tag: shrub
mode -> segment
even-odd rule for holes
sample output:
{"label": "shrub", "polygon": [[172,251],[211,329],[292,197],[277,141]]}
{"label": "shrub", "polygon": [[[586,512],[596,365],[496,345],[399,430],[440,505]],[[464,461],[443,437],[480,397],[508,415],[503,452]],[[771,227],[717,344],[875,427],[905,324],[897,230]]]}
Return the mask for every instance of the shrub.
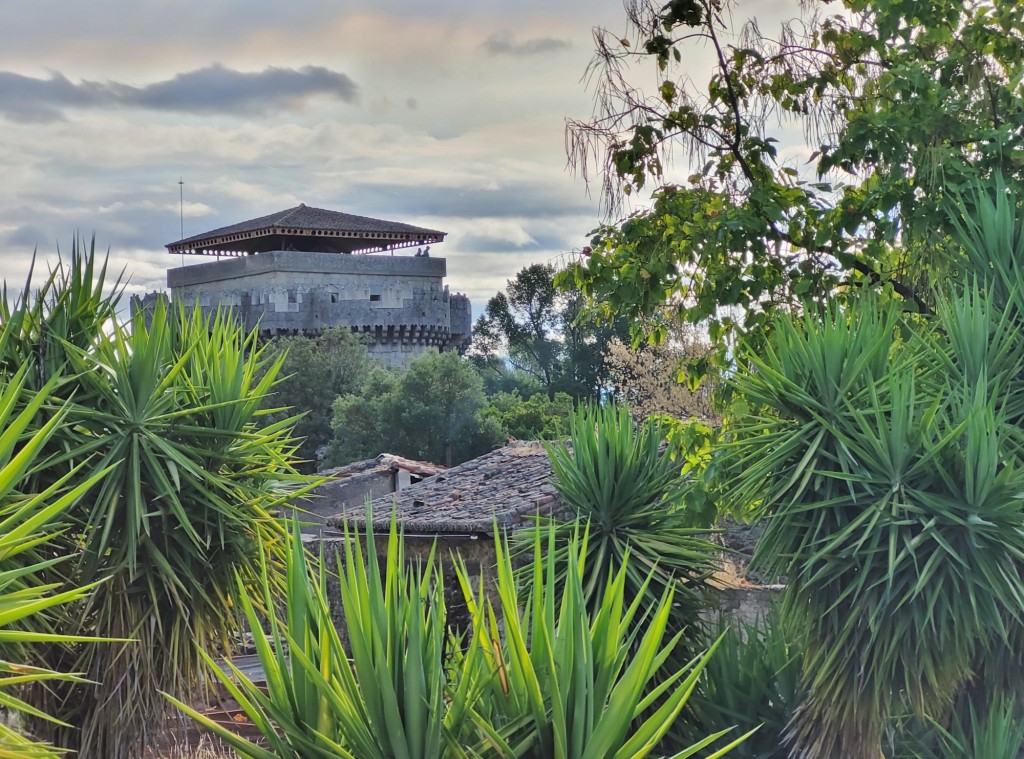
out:
{"label": "shrub", "polygon": [[[730,625],[722,632],[719,645],[705,669],[704,677],[683,720],[688,735],[702,735],[733,727],[741,731],[756,731],[731,754],[739,759],[790,759],[790,751],[785,745],[784,736],[793,714],[804,697],[800,688],[801,645],[791,642],[773,614],[755,623]],[[720,625],[726,626],[727,620],[722,619]]]}
{"label": "shrub", "polygon": [[[687,509],[685,501],[690,482],[663,448],[661,432],[653,421],[636,426],[625,406],[583,406],[570,418],[570,445],[555,443],[547,447],[554,475],[553,484],[564,502],[587,528],[587,573],[583,579],[584,601],[594,611],[611,579],[625,568],[626,598],[642,596],[646,607],[654,607],[669,587],[676,594],[668,628],[674,632],[689,626],[691,636],[699,630],[698,615],[705,605],[705,581],[713,570],[718,547],[709,541],[711,534],[704,513]],[[567,572],[572,555],[569,545],[577,527],[573,522],[552,520],[550,528],[555,532],[561,573]]]}
{"label": "shrub", "polygon": [[[654,684],[653,680],[681,636],[665,637],[674,591],[668,587],[655,606],[646,608],[641,597],[626,599],[626,565],[610,579],[593,613],[584,604],[582,575],[586,572],[587,536],[571,540],[567,547],[575,558],[565,572],[566,586],[559,604],[554,597],[559,568],[551,551],[543,558],[540,533],[535,538],[534,582],[525,591],[517,585],[510,558],[498,537],[494,606],[482,586],[474,587],[462,566],[459,579],[471,610],[472,628],[463,640],[452,638],[445,625],[443,594],[433,555],[423,566],[406,565],[397,528],[392,524],[383,574],[379,568],[373,532],[348,544],[340,574],[349,645],[345,648],[332,626],[322,566],[310,576],[297,535],[289,559],[287,620],[272,621],[270,643],[257,637],[259,655],[267,674],[267,694],[235,668],[231,677],[207,662],[265,737],[266,749],[234,735],[174,698],[172,702],[231,744],[240,755],[257,759],[303,759],[317,757],[399,758],[522,757],[569,759],[640,759],[649,755],[685,704],[712,652]],[[688,756],[722,738],[724,731],[705,737],[679,756]],[[238,588],[252,625],[258,624],[256,608],[243,587]],[[742,736],[710,755],[718,758],[743,740]],[[636,632],[639,615],[648,623],[642,633]]]}

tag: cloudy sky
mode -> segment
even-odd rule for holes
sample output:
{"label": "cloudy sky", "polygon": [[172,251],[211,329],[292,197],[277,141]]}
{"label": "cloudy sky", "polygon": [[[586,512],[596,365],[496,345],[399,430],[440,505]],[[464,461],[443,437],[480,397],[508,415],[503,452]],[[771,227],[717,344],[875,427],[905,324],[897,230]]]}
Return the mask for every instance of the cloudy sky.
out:
{"label": "cloudy sky", "polygon": [[[520,267],[580,248],[599,219],[597,200],[565,169],[564,118],[588,116],[593,101],[580,79],[592,54],[592,27],[625,28],[621,0],[377,0],[91,0],[3,0],[0,4],[0,214],[0,279],[22,282],[34,249],[50,259],[77,235],[90,237],[129,273],[133,293],[163,287],[165,268],[180,263],[162,248],[179,236],[179,179],[183,180],[185,236],[290,207],[299,203],[437,228],[450,234],[435,253],[447,257],[451,289],[469,293],[476,312]],[[764,9],[795,5],[797,0],[756,0]]]}

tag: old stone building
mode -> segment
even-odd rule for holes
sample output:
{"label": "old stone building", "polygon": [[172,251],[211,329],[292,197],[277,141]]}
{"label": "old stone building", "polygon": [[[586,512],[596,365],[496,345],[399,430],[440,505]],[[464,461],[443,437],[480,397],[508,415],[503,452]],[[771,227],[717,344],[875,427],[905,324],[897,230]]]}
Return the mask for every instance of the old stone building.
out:
{"label": "old stone building", "polygon": [[297,502],[299,520],[308,523],[303,532],[321,535],[323,522],[329,517],[334,517],[340,511],[351,509],[362,511],[368,502],[395,493],[399,493],[424,480],[445,471],[445,467],[427,462],[412,460],[392,454],[384,453],[372,458],[317,472],[319,476],[327,478],[326,482],[316,488],[306,497]]}
{"label": "old stone building", "polygon": [[[229,307],[248,329],[258,326],[265,336],[320,333],[326,327],[340,326],[367,336],[371,353],[386,363],[400,366],[426,351],[463,350],[469,343],[471,327],[470,302],[466,296],[450,292],[445,282],[446,261],[431,254],[430,246],[442,243],[447,233],[406,224],[301,206],[196,235],[167,245],[168,253],[182,256],[182,266],[168,270],[167,281],[173,302],[210,309]],[[184,266],[184,255],[215,257],[208,263]],[[148,308],[159,295],[151,294],[135,307]]]}

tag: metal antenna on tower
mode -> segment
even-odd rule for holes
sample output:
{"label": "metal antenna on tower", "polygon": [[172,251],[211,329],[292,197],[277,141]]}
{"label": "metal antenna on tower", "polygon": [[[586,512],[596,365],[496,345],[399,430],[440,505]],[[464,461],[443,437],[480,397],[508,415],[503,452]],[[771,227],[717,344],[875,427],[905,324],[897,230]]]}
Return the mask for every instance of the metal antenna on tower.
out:
{"label": "metal antenna on tower", "polygon": [[[180,240],[184,240],[183,213],[183,178],[179,177],[179,200],[180,222]],[[181,253],[181,266],[184,267],[184,249],[182,246]]]}

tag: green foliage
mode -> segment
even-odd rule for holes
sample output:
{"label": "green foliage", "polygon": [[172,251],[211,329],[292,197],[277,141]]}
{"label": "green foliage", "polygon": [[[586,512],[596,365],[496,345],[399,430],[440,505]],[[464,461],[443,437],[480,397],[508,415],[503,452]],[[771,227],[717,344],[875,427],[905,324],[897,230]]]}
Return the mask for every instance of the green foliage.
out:
{"label": "green foliage", "polygon": [[518,393],[509,393],[499,392],[487,398],[487,404],[483,413],[495,421],[504,436],[522,440],[549,440],[563,438],[567,435],[569,418],[573,412],[573,402],[571,397],[564,393],[556,393],[552,399],[545,394],[535,394],[524,400]]}
{"label": "green foliage", "polygon": [[484,354],[471,348],[468,357],[482,378],[485,395],[492,396],[501,393],[520,395],[524,399],[528,399],[537,394],[546,392],[542,384],[533,376],[525,372],[510,367],[504,358],[493,353]]}
{"label": "green foliage", "polygon": [[688,733],[700,735],[735,726],[742,731],[757,730],[731,754],[739,759],[791,759],[785,739],[785,733],[793,714],[804,697],[800,687],[801,652],[799,643],[791,642],[782,627],[775,622],[774,615],[755,623],[732,625],[724,632],[685,717]]}
{"label": "green foliage", "polygon": [[[580,289],[605,316],[628,317],[639,328],[669,300],[679,305],[681,318],[695,324],[707,322],[722,366],[730,362],[730,334],[762,330],[776,309],[787,310],[803,300],[842,297],[865,286],[896,296],[912,311],[932,309],[931,283],[954,275],[943,198],[1001,170],[1011,189],[1024,180],[1024,136],[1018,128],[1024,109],[1024,18],[1019,3],[941,0],[926,3],[852,0],[808,3],[802,18],[786,22],[780,31],[762,29],[711,0],[637,1],[628,5],[631,30],[626,36],[601,30],[591,75],[596,83],[597,115],[589,122],[570,122],[570,157],[586,176],[596,156],[611,208],[618,208],[622,195],[654,186],[651,208],[595,231],[590,254],[571,267],[562,281]],[[787,158],[780,148],[796,125],[813,152],[805,166]],[[656,66],[657,94],[630,86],[629,69],[647,62]],[[689,159],[688,181],[665,184],[671,152]],[[709,51],[714,62],[709,77],[695,76],[692,61]]]}
{"label": "green foliage", "polygon": [[483,414],[485,403],[481,379],[471,364],[454,353],[428,353],[414,360],[403,373],[380,369],[373,370],[359,391],[336,399],[332,407],[334,432],[330,461],[340,464],[389,452],[412,458],[448,464],[457,464],[491,450],[500,440],[500,431],[493,419]]}
{"label": "green foliage", "polygon": [[[459,745],[471,693],[464,687],[448,688],[443,653],[448,636],[440,575],[432,555],[425,565],[410,566],[405,559],[401,540],[393,523],[383,571],[377,559],[377,543],[372,533],[347,541],[343,563],[339,564],[340,588],[348,645],[344,647],[332,620],[323,557],[316,569],[310,570],[297,528],[287,563],[287,619],[271,618],[270,641],[257,635],[257,650],[267,681],[266,692],[233,666],[231,675],[223,673],[210,657],[208,664],[263,736],[267,748],[253,745],[173,697],[171,702],[229,743],[242,757],[306,759],[344,757],[363,759],[421,759],[474,756]],[[242,604],[252,629],[260,630],[260,617],[244,586],[239,587]],[[263,606],[272,608],[270,590],[264,587]]]}
{"label": "green foliage", "polygon": [[955,710],[947,724],[943,725],[935,720],[912,720],[904,729],[894,754],[897,759],[963,759],[976,757],[990,759],[1018,759],[1024,752],[1024,721],[1014,699],[997,697],[994,704],[987,707],[978,707],[970,702]]}
{"label": "green foliage", "polygon": [[877,757],[888,722],[906,701],[917,713],[942,714],[991,650],[1002,650],[1024,607],[1022,470],[1018,467],[1019,429],[1007,419],[1007,399],[1018,397],[1024,345],[1001,312],[974,288],[946,300],[932,327],[903,319],[896,308],[866,297],[848,311],[836,305],[775,321],[769,342],[744,356],[756,370],[738,375],[733,382],[750,408],[733,426],[734,499],[741,504],[758,502],[759,513],[770,518],[753,561],[772,574],[789,578],[783,620],[806,641],[803,682],[808,694],[792,725],[796,751],[807,757]]}
{"label": "green foliage", "polygon": [[[410,565],[403,556],[402,539],[393,523],[382,572],[373,533],[348,542],[340,575],[348,643],[344,647],[332,623],[323,567],[310,575],[297,535],[289,559],[287,621],[271,621],[270,642],[257,637],[260,659],[268,676],[266,693],[233,667],[231,676],[220,672],[211,658],[207,663],[265,737],[265,747],[243,740],[172,697],[177,706],[228,742],[240,755],[254,759],[305,759],[309,757],[470,758],[640,759],[647,757],[687,702],[712,651],[654,686],[651,681],[680,638],[665,638],[674,594],[669,588],[649,610],[639,598],[626,598],[626,567],[612,577],[592,613],[582,598],[587,537],[575,538],[569,545],[572,556],[560,602],[556,602],[557,563],[550,552],[545,557],[539,532],[534,545],[534,584],[525,592],[517,585],[512,563],[500,537],[495,540],[498,557],[494,578],[495,606],[482,586],[475,587],[462,565],[458,575],[471,611],[473,628],[463,640],[448,639],[441,581],[433,555],[422,565]],[[724,731],[703,738],[675,756],[688,757],[722,738]],[[247,591],[239,590],[252,625],[260,621]],[[742,736],[710,755],[718,758],[743,741]],[[658,697],[663,705],[641,718]],[[647,623],[642,633],[635,633],[640,616]]]}
{"label": "green foliage", "polygon": [[[256,345],[256,334],[244,335],[224,315],[168,314],[159,306],[148,329],[138,314],[129,327],[113,319],[117,295],[104,295],[104,270],[95,270],[93,253],[75,248],[69,263],[55,269],[38,294],[26,289],[16,305],[3,304],[5,330],[0,367],[30,365],[28,389],[41,389],[44,377],[65,402],[63,419],[49,441],[40,463],[20,486],[39,493],[59,482],[77,483],[102,473],[88,496],[63,513],[67,529],[53,536],[46,550],[73,558],[53,568],[51,579],[71,588],[100,583],[58,622],[62,631],[133,641],[99,646],[49,645],[39,652],[53,669],[84,673],[90,683],[60,683],[31,691],[30,701],[64,720],[69,726],[38,724],[34,728],[60,746],[111,759],[138,756],[167,706],[158,691],[186,692],[204,670],[197,646],[217,648],[238,625],[231,599],[236,576],[259,581],[259,554],[278,555],[284,535],[273,513],[302,482],[289,465],[294,451],[288,420],[262,426],[260,406],[272,386],[280,361],[269,362]],[[55,406],[41,408],[40,424],[58,412]]]}
{"label": "green foliage", "polygon": [[562,292],[555,285],[556,270],[552,265],[534,264],[521,270],[515,279],[508,281],[506,292],[500,292],[490,300],[474,327],[472,349],[476,363],[486,370],[504,352],[515,371],[531,376],[553,397],[556,392],[564,392],[576,399],[598,397],[607,377],[604,354],[607,343],[616,334],[615,330],[588,317],[583,311],[581,298],[576,294]]}
{"label": "green foliage", "polygon": [[[571,759],[642,759],[655,750],[686,704],[715,647],[688,665],[663,671],[683,633],[670,633],[675,588],[668,586],[652,605],[644,583],[639,594],[632,593],[629,577],[631,557],[627,557],[593,598],[587,599],[586,588],[594,555],[585,532],[581,538],[576,531],[559,557],[555,529],[534,532],[530,582],[520,586],[511,558],[498,539],[496,572],[497,610],[486,602],[482,586],[473,605],[473,647],[486,665],[480,679],[484,690],[475,721],[494,750],[489,756]],[[674,757],[688,757],[718,741],[728,730],[701,737],[695,744],[680,750]],[[742,736],[709,754],[708,759],[722,757],[747,737]],[[474,596],[465,571],[459,574],[468,600]]]}
{"label": "green foliage", "polygon": [[[98,640],[85,636],[69,636],[51,632],[58,626],[53,614],[54,608],[79,601],[94,589],[88,585],[61,590],[59,584],[45,582],[48,570],[71,557],[48,557],[45,548],[64,527],[63,515],[104,475],[104,471],[54,484],[39,494],[24,494],[17,490],[27,474],[40,464],[41,453],[59,425],[65,420],[65,408],[56,413],[43,425],[37,425],[37,415],[50,398],[54,382],[27,398],[23,396],[30,365],[25,365],[12,376],[0,378],[0,489],[0,706],[7,714],[57,723],[58,718],[35,708],[18,696],[18,691],[34,684],[42,685],[62,682],[82,682],[79,677],[24,663],[35,659],[32,646],[43,643],[74,644]],[[0,723],[0,759],[55,759],[64,753],[61,749],[27,738],[6,719]],[[11,323],[5,322],[0,329],[0,343],[9,337]]]}
{"label": "green foliage", "polygon": [[365,382],[373,364],[365,345],[348,330],[340,328],[328,328],[315,337],[277,337],[267,346],[267,359],[274,360],[279,355],[286,355],[280,370],[281,379],[276,383],[273,394],[264,402],[264,407],[282,406],[287,407],[270,415],[267,421],[278,421],[295,414],[304,414],[294,425],[294,436],[302,438],[297,455],[310,463],[307,467],[317,464],[317,452],[330,443],[333,433],[331,425],[332,403],[339,396],[356,392]]}
{"label": "green foliage", "polygon": [[398,371],[378,366],[372,369],[357,391],[335,398],[332,404],[332,426],[334,433],[328,455],[328,463],[336,465],[373,457],[398,445],[402,428],[400,420],[401,406],[403,399],[401,395],[401,377]]}
{"label": "green foliage", "polygon": [[482,349],[490,353],[490,347],[506,349],[513,366],[532,375],[546,388],[551,386],[560,370],[560,347],[555,336],[562,324],[559,294],[554,285],[554,266],[535,264],[521,270],[515,279],[507,282],[507,292],[500,292],[490,300],[474,328],[474,341],[480,339]]}
{"label": "green foliage", "polygon": [[[625,406],[582,406],[570,420],[570,446],[556,442],[547,448],[554,475],[553,483],[563,501],[589,528],[587,573],[584,579],[584,598],[589,605],[599,603],[606,584],[626,566],[627,598],[643,596],[652,608],[668,587],[676,591],[671,623],[674,631],[691,625],[691,635],[698,629],[697,612],[704,604],[705,581],[713,569],[715,553],[720,549],[708,540],[714,515],[686,508],[686,495],[691,483],[681,473],[681,466],[663,449],[659,425],[647,422],[637,428]],[[551,519],[563,573],[567,570],[574,524]]]}

